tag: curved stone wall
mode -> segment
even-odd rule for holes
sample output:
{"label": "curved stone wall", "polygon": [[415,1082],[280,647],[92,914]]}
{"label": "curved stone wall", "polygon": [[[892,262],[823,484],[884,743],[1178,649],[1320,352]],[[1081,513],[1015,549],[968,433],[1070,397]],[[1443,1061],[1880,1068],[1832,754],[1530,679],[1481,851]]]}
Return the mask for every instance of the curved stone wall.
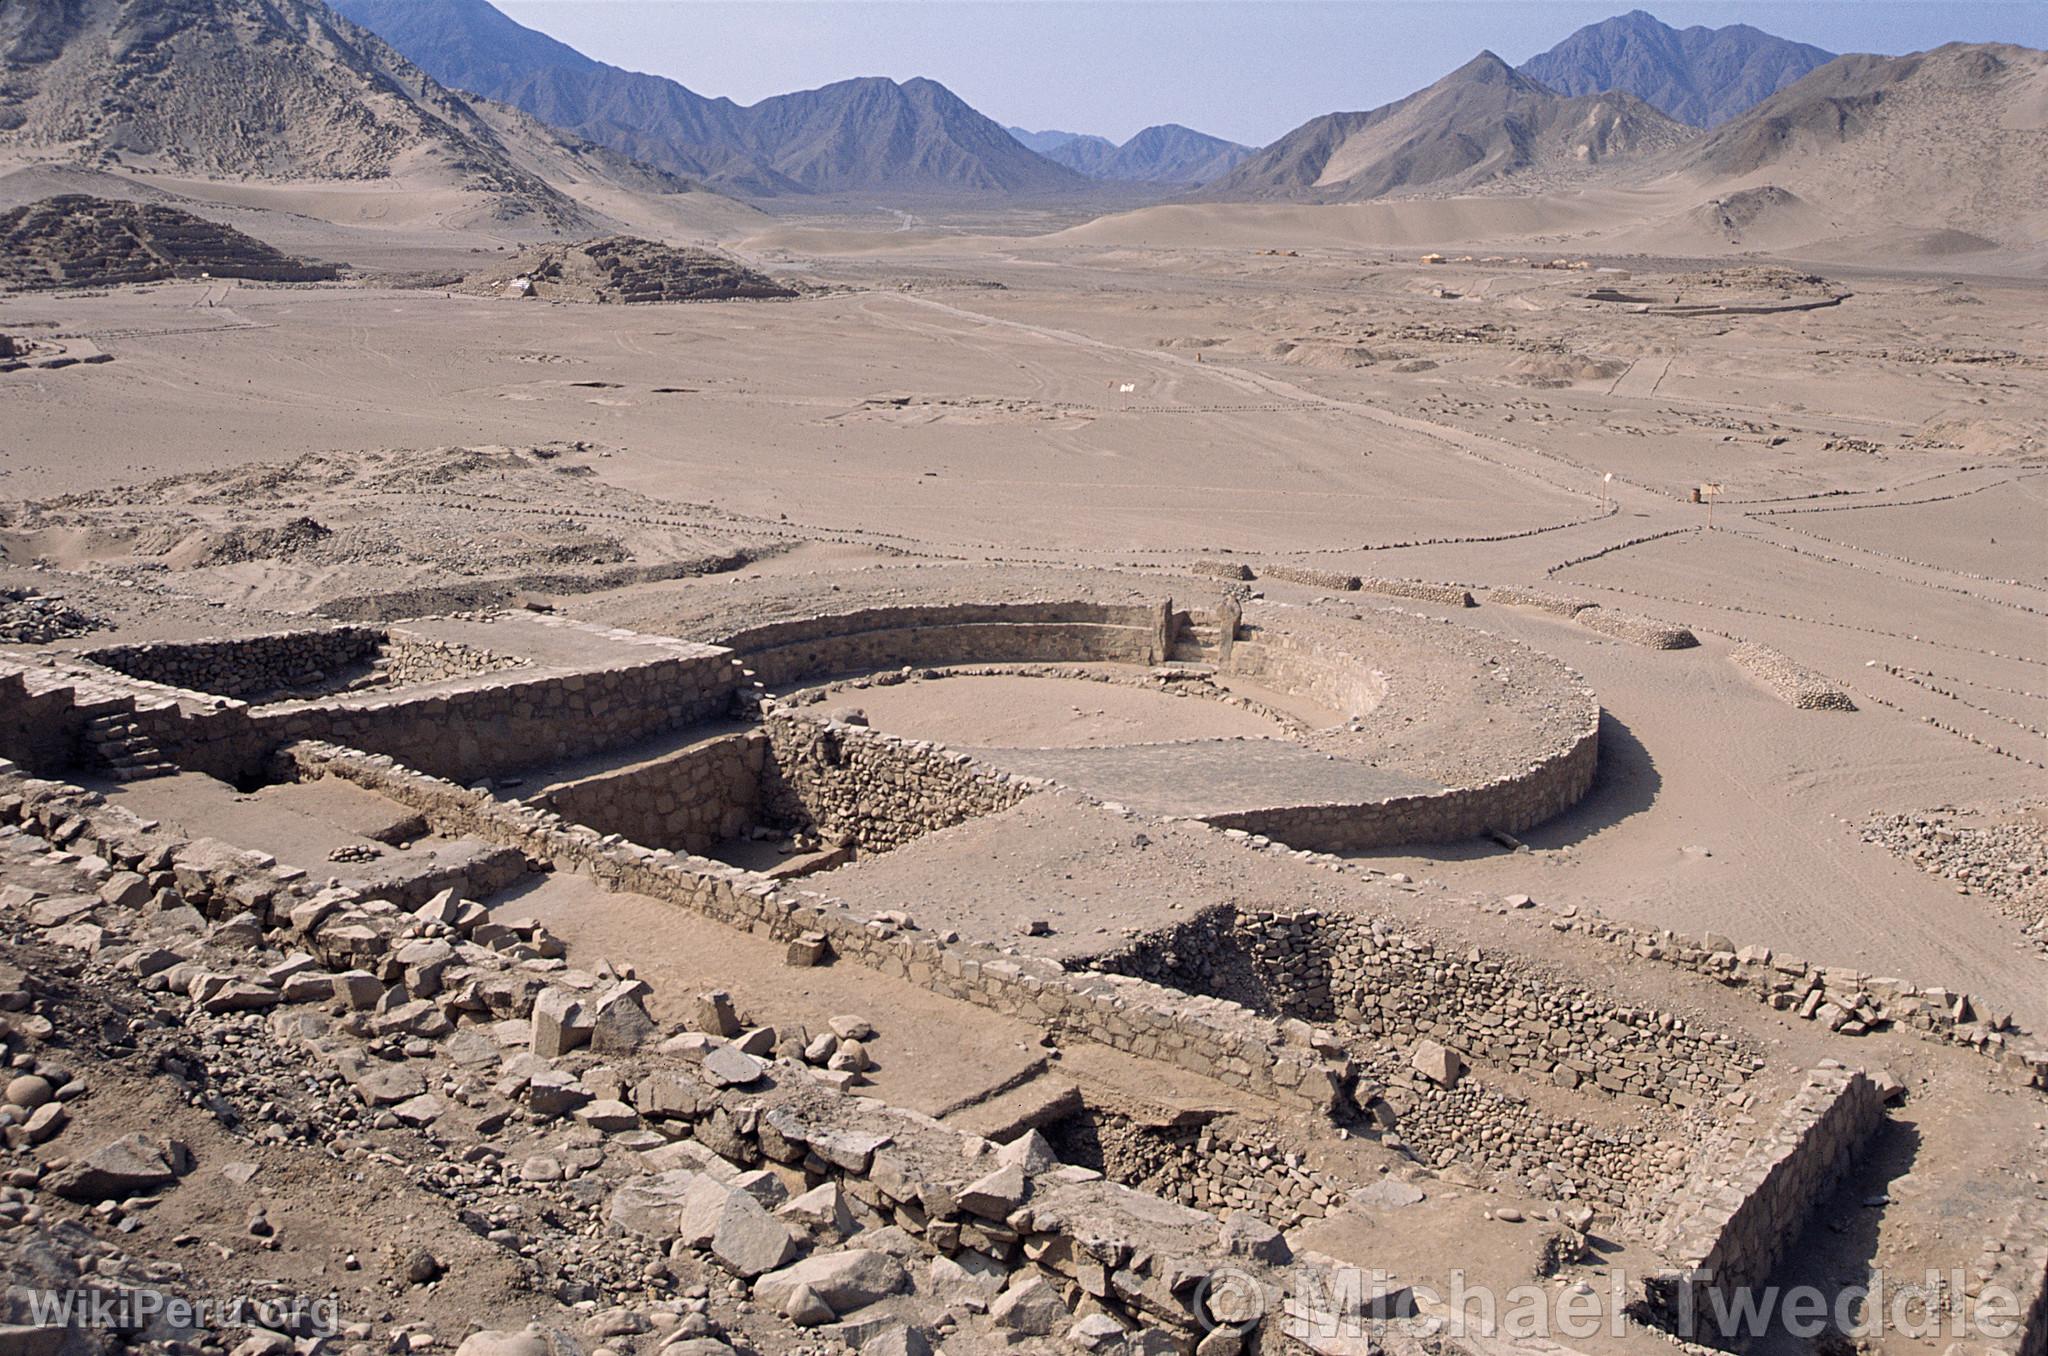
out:
{"label": "curved stone wall", "polygon": [[937,605],[868,609],[775,622],[724,637],[718,642],[730,648],[764,685],[778,686],[807,679],[910,665],[942,665],[982,662],[1158,662],[1167,652],[1167,611],[1162,607],[1110,605],[1081,602]]}
{"label": "curved stone wall", "polygon": [[[1309,699],[1347,722],[1309,740],[1319,751],[1362,759],[1384,750],[1445,788],[1425,794],[1265,806],[1203,816],[1211,822],[1321,851],[1350,851],[1524,830],[1576,804],[1591,786],[1598,760],[1599,706],[1577,675],[1549,657],[1508,640],[1388,609],[1337,619],[1269,605],[1260,609],[1215,653],[1216,668]],[[992,663],[1157,662],[1171,652],[1172,605],[1113,605],[1076,601],[871,608],[773,623],[723,638],[761,685],[779,687],[823,677],[903,667]]]}

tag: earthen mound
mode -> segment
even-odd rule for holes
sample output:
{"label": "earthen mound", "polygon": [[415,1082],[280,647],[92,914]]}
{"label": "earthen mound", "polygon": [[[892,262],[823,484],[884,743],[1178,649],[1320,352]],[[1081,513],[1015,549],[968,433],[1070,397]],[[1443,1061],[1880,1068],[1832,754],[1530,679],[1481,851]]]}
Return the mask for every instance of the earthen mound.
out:
{"label": "earthen mound", "polygon": [[205,276],[280,281],[328,280],[338,275],[334,266],[297,259],[237,230],[167,206],[107,200],[83,195],[60,195],[0,214],[0,286],[28,290],[102,286]]}
{"label": "earthen mound", "polygon": [[609,303],[633,303],[792,297],[794,290],[717,252],[677,247],[620,234],[572,244],[547,244],[467,280],[473,289],[519,297]]}
{"label": "earthen mound", "polygon": [[1627,370],[1629,364],[1621,360],[1591,358],[1578,355],[1554,355],[1527,355],[1511,361],[1504,370],[1504,379],[1513,384],[1541,388],[1563,388],[1578,382],[1608,380],[1618,377]]}

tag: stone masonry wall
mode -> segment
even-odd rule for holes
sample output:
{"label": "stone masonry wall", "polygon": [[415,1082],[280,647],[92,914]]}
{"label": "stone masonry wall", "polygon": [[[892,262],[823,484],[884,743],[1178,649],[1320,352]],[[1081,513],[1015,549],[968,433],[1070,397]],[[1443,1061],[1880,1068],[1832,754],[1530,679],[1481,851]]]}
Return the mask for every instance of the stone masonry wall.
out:
{"label": "stone masonry wall", "polygon": [[1297,848],[1327,852],[1357,851],[1401,844],[1457,841],[1492,831],[1514,833],[1547,820],[1576,804],[1590,790],[1598,762],[1598,713],[1575,746],[1534,764],[1525,772],[1476,785],[1367,803],[1331,803],[1266,808],[1205,816],[1213,824],[1271,837]]}
{"label": "stone masonry wall", "polygon": [[767,761],[768,739],[761,732],[750,731],[712,738],[668,756],[560,785],[528,799],[529,803],[606,832],[614,832],[644,846],[702,853],[760,821],[762,780]]}
{"label": "stone masonry wall", "polygon": [[1329,1026],[1351,1040],[1432,1038],[1465,1056],[1566,1088],[1587,1087],[1686,1108],[1700,1104],[1749,1078],[1761,1061],[1729,1036],[1697,1029],[1675,1014],[1618,1006],[1590,990],[1550,978],[1510,955],[1451,954],[1426,937],[1404,932],[1387,920],[1321,913],[1242,912],[1225,904],[1163,934],[1154,934],[1090,962],[1097,969],[1143,977],[1186,991],[1229,998],[1256,1011]]}
{"label": "stone masonry wall", "polygon": [[[1091,962],[1114,972],[1140,975],[1171,987],[1230,998],[1260,1013],[1315,1023],[1346,1049],[1359,1076],[1353,1099],[1424,1163],[1441,1170],[1461,1161],[1549,1197],[1600,1200],[1618,1213],[1666,1179],[1672,1147],[1688,1141],[1725,1090],[1746,1082],[1762,1061],[1727,1035],[1697,1029],[1679,1015],[1618,1006],[1592,990],[1548,976],[1513,958],[1454,952],[1383,920],[1320,914],[1241,913],[1225,906]],[[1602,1126],[1548,1113],[1526,1099],[1467,1078],[1447,1087],[1416,1072],[1410,1054],[1428,1038],[1466,1059],[1556,1086],[1641,1100],[1632,1124]]]}
{"label": "stone masonry wall", "polygon": [[1126,976],[1073,972],[1047,958],[1008,955],[986,946],[942,941],[915,928],[856,917],[842,902],[811,892],[792,890],[722,863],[619,841],[539,807],[504,802],[404,766],[390,757],[306,741],[280,750],[280,771],[304,778],[340,776],[414,809],[442,834],[501,843],[558,866],[586,872],[606,888],[648,897],[781,940],[817,933],[842,960],[1081,1039],[1177,1065],[1259,1095],[1329,1113],[1340,1103],[1344,1061],[1314,1049],[1306,1027],[1285,1029],[1227,1000],[1181,994]]}
{"label": "stone masonry wall", "polygon": [[847,838],[860,847],[879,851],[899,846],[922,835],[1013,806],[1039,785],[1034,780],[980,767],[967,757],[927,742],[902,739],[861,726],[770,710],[763,722],[773,752],[764,775],[761,805],[769,822]]}
{"label": "stone masonry wall", "polygon": [[1775,1123],[1754,1140],[1737,1137],[1695,1170],[1656,1243],[1674,1269],[1647,1279],[1645,1300],[1653,1315],[1669,1324],[1691,1314],[1698,1324],[1688,1336],[1721,1344],[1707,1329],[1716,1312],[1708,1291],[1730,1296],[1740,1289],[1765,1285],[1780,1259],[1799,1237],[1815,1204],[1843,1178],[1852,1162],[1885,1121],[1882,1094],[1864,1073],[1831,1063],[1814,1070],[1798,1093],[1783,1107]]}
{"label": "stone masonry wall", "polygon": [[463,782],[628,745],[638,739],[720,715],[728,709],[741,673],[726,651],[690,645],[642,664],[577,673],[491,679],[446,691],[363,700],[281,704],[253,712],[253,720],[269,746],[297,739],[323,739],[400,757],[422,770]]}
{"label": "stone masonry wall", "polygon": [[323,687],[345,670],[369,664],[386,638],[382,630],[365,627],[340,627],[331,629],[290,631],[222,639],[110,646],[88,651],[81,657],[139,679],[192,691],[245,699],[281,691]]}
{"label": "stone masonry wall", "polygon": [[1151,663],[1165,656],[1157,608],[1051,602],[883,608],[772,623],[723,639],[764,684],[779,685],[807,678],[907,665],[943,665],[960,663],[1109,661]]}

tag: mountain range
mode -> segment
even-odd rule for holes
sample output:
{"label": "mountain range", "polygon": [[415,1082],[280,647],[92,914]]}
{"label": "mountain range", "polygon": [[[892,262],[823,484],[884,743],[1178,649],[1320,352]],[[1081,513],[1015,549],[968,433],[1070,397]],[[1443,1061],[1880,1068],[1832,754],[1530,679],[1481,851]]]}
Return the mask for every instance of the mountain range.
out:
{"label": "mountain range", "polygon": [[1638,11],[1582,30],[1519,69],[1486,52],[1424,89],[1376,109],[1319,115],[1258,152],[1168,123],[1118,144],[1083,134],[1002,128],[932,80],[853,79],[744,106],[600,63],[506,18],[484,0],[338,0],[344,9],[397,35],[427,66],[317,0],[11,0],[0,4],[0,168],[29,161],[37,173],[156,175],[166,189],[183,180],[309,187],[320,210],[383,226],[421,218],[557,235],[619,230],[703,238],[760,215],[706,183],[757,199],[832,194],[1037,197],[1103,202],[1106,182],[1142,184],[1200,202],[1352,203],[1378,198],[1531,195],[1562,189],[1644,189],[1713,246],[1773,247],[1888,222],[1922,232],[1927,249],[2048,240],[2038,185],[2048,181],[2048,54],[2025,47],[1957,44],[1906,57],[1845,56],[1793,75],[1827,54],[1741,28],[1672,30]]}
{"label": "mountain range", "polygon": [[516,106],[543,121],[663,169],[700,179],[721,190],[757,197],[886,189],[893,192],[988,192],[1014,195],[1070,193],[1087,188],[1087,179],[1068,167],[1035,153],[934,80],[862,78],[770,98],[750,106],[697,94],[674,80],[609,66],[513,21],[484,0],[335,0],[335,9],[375,32],[440,82]]}
{"label": "mountain range", "polygon": [[1223,175],[1254,153],[1254,149],[1175,124],[1160,124],[1140,131],[1120,146],[1104,137],[1052,130],[1034,132],[1018,127],[1007,128],[1011,135],[1030,149],[1093,179],[1166,185],[1200,185]]}
{"label": "mountain range", "polygon": [[1648,157],[1699,135],[1631,94],[1615,92],[1565,96],[1513,69],[1491,52],[1484,53],[1422,91],[1370,111],[1326,114],[1308,122],[1248,159],[1205,191],[1205,196],[1225,200],[1361,201],[1403,191],[1469,191],[1535,170],[1576,172],[1612,161]]}
{"label": "mountain range", "polygon": [[1780,38],[1747,25],[1673,29],[1645,11],[1636,10],[1582,28],[1546,52],[1520,65],[1519,72],[1564,95],[1588,95],[1615,90],[1633,94],[1677,121],[1711,128],[1740,114],[1833,59],[1835,55],[1817,47]]}

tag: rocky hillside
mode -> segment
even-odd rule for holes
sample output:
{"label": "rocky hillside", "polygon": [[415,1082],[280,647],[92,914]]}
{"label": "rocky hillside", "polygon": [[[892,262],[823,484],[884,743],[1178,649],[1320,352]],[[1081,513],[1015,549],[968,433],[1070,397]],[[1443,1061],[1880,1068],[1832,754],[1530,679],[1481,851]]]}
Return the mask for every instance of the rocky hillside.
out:
{"label": "rocky hillside", "polygon": [[513,21],[483,0],[338,0],[337,9],[373,29],[442,82],[517,106],[544,121],[668,170],[704,179],[718,189],[754,196],[871,191],[1043,193],[1084,187],[1083,177],[1032,152],[935,81],[858,79],[771,98],[751,106],[705,97],[674,81],[609,66]]}
{"label": "rocky hillside", "polygon": [[1522,74],[1566,95],[1588,95],[1617,90],[1632,94],[1677,120],[1695,126],[1714,127],[1740,114],[1833,59],[1833,52],[1781,38],[1744,24],[1674,29],[1639,9],[1585,27],[1517,68]]}
{"label": "rocky hillside", "polygon": [[1653,155],[1682,143],[1695,134],[1630,94],[1610,93],[1575,97],[1562,95],[1511,69],[1488,51],[1422,91],[1368,112],[1334,113],[1315,118],[1255,155],[1209,188],[1207,196],[1224,200],[1358,201],[1411,191],[1466,191],[1535,171],[1578,173],[1591,166]]}
{"label": "rocky hillside", "polygon": [[72,0],[62,5],[7,5],[0,15],[0,159],[80,161],[102,167],[152,170],[185,177],[271,182],[396,181],[425,190],[454,189],[480,198],[490,217],[526,228],[590,231],[605,221],[562,190],[563,181],[597,182],[606,190],[657,194],[689,191],[693,186],[629,165],[622,156],[450,92],[379,39],[312,0]]}
{"label": "rocky hillside", "polygon": [[1908,226],[1941,233],[1957,249],[1978,240],[2026,247],[2048,243],[2048,213],[2039,190],[2048,180],[2048,52],[2015,46],[1951,44],[1933,51],[1901,57],[1847,56],[1830,63],[1721,128],[1681,158],[1682,172],[1724,190],[1768,183],[1834,209],[1836,216],[1879,226]]}
{"label": "rocky hillside", "polygon": [[112,201],[80,195],[54,197],[0,214],[0,287],[27,290],[111,285],[203,276],[288,281],[314,281],[336,277],[334,267],[295,259],[235,229],[166,206]]}

